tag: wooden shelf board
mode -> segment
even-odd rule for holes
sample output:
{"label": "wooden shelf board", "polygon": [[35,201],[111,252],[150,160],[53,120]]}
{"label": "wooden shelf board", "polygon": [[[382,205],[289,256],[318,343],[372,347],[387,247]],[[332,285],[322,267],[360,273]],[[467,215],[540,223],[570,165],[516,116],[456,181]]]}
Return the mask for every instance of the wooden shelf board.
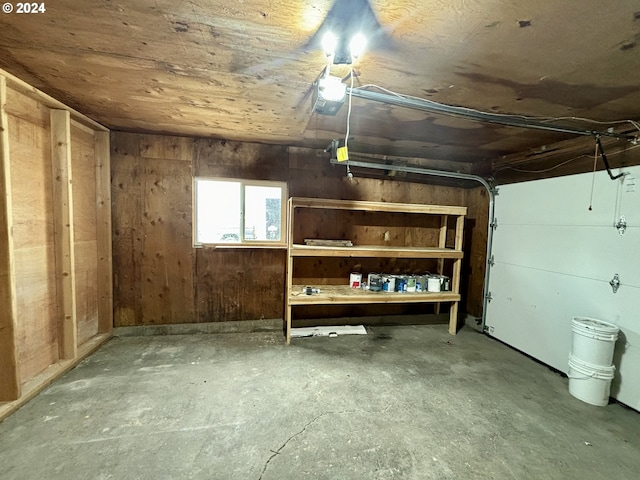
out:
{"label": "wooden shelf board", "polygon": [[320,257],[381,257],[410,258],[452,258],[454,259],[463,258],[463,251],[444,248],[393,247],[379,246],[330,247],[314,246],[295,244],[290,247],[290,255],[297,257],[311,257],[315,256]]}
{"label": "wooden shelf board", "polygon": [[373,291],[352,288],[347,285],[319,285],[320,293],[316,294],[308,295],[301,293],[303,285],[294,285],[288,298],[289,305],[307,305],[338,304],[357,304],[412,303],[454,302],[460,300],[460,295],[452,292],[430,292],[408,293]]}
{"label": "wooden shelf board", "polygon": [[380,212],[414,213],[425,214],[464,215],[467,215],[467,207],[456,206],[428,205],[400,203],[380,202],[344,200],[292,197],[291,202],[293,208],[301,207],[306,208],[353,210]]}

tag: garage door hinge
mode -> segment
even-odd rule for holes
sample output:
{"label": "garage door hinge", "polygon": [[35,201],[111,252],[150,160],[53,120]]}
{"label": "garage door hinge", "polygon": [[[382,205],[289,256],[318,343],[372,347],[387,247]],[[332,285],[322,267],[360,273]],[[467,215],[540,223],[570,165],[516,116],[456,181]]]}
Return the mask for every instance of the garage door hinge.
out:
{"label": "garage door hinge", "polygon": [[618,231],[619,235],[622,236],[625,234],[627,227],[626,219],[624,215],[622,215],[619,220],[615,225],[615,227]]}
{"label": "garage door hinge", "polygon": [[609,283],[612,288],[614,295],[618,290],[621,285],[620,276],[616,273],[613,278]]}
{"label": "garage door hinge", "polygon": [[488,302],[491,302],[493,298],[491,292],[489,292],[485,295],[485,299],[486,298]]}
{"label": "garage door hinge", "polygon": [[495,217],[493,221],[490,225],[493,230],[496,230],[498,226],[498,219],[496,218]]}
{"label": "garage door hinge", "polygon": [[488,261],[489,266],[493,267],[495,264],[495,260],[494,255],[491,255],[491,256]]}

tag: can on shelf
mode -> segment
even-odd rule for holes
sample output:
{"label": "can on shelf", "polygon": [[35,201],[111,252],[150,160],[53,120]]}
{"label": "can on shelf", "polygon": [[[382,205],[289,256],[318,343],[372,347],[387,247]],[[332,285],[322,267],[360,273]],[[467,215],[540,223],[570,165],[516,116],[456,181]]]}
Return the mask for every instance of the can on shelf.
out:
{"label": "can on shelf", "polygon": [[383,286],[383,282],[382,275],[374,273],[369,273],[368,276],[368,286],[370,291],[381,291]]}

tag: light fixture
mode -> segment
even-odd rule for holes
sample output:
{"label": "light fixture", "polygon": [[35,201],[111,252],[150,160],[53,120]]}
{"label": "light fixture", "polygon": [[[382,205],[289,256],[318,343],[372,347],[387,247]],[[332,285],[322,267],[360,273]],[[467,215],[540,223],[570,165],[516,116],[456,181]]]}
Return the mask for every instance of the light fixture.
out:
{"label": "light fixture", "polygon": [[337,38],[332,32],[328,32],[323,35],[322,41],[322,47],[324,52],[327,57],[334,56],[338,42]]}
{"label": "light fixture", "polygon": [[350,52],[352,57],[356,59],[363,53],[366,46],[366,37],[360,32],[353,36],[350,42],[349,47]]}
{"label": "light fixture", "polygon": [[[337,64],[352,64],[353,60],[361,56],[365,48],[367,41],[365,36],[360,32],[350,36],[347,32],[343,32],[339,37],[330,30],[323,35],[321,45],[326,56],[330,58],[330,63]],[[350,38],[349,43],[346,42]]]}
{"label": "light fixture", "polygon": [[346,85],[342,83],[341,78],[329,75],[319,80],[319,89],[322,93],[322,96],[326,99],[332,101],[344,101],[346,93]]}
{"label": "light fixture", "polygon": [[313,108],[315,112],[326,115],[336,115],[342,105],[344,104],[346,96],[346,85],[342,83],[341,78],[330,75],[326,75],[318,80],[317,87],[314,91]]}

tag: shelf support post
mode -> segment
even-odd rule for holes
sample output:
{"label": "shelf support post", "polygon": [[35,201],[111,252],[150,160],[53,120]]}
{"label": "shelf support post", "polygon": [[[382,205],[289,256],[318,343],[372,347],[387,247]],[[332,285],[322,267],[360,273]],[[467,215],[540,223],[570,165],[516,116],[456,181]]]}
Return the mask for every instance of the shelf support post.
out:
{"label": "shelf support post", "polygon": [[51,135],[53,182],[54,216],[56,271],[60,325],[59,350],[61,359],[74,359],[77,355],[77,322],[76,299],[75,266],[72,178],[70,127],[70,113],[66,110],[58,110],[52,109],[50,113],[51,123]]}

